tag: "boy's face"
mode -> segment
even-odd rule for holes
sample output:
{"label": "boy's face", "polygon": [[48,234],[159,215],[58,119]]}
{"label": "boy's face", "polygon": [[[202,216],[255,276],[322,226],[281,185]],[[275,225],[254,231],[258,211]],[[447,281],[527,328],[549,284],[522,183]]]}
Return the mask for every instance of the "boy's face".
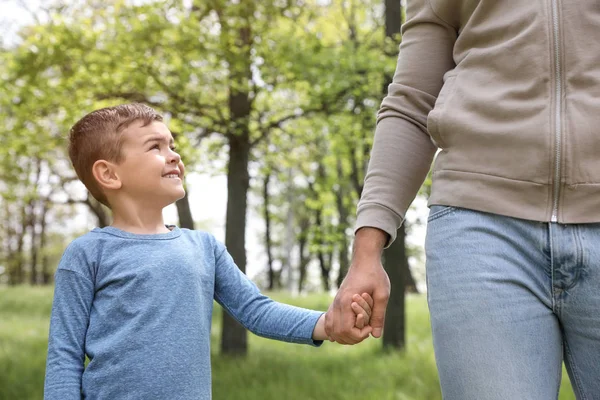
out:
{"label": "boy's face", "polygon": [[149,202],[158,207],[164,207],[184,197],[185,193],[183,186],[184,166],[179,155],[175,151],[172,134],[164,123],[156,121],[144,127],[141,121],[135,121],[122,132],[122,149],[123,161],[115,167],[122,185],[120,191],[135,200],[141,200],[145,203]]}

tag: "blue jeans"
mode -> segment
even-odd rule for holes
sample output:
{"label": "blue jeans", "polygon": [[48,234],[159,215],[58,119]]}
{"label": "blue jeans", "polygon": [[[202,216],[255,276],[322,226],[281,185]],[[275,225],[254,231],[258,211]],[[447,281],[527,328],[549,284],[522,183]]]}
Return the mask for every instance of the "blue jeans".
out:
{"label": "blue jeans", "polygon": [[578,399],[600,399],[600,224],[566,225],[529,221],[453,207],[432,206],[429,215],[426,242],[428,299],[436,360],[444,400],[505,400],[509,399],[548,400],[557,398],[560,385],[563,359]]}

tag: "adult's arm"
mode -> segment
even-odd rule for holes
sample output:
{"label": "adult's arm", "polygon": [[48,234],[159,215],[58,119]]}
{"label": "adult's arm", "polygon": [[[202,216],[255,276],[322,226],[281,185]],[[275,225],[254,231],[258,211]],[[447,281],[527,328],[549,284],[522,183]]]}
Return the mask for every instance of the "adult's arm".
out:
{"label": "adult's arm", "polygon": [[428,172],[437,148],[427,132],[427,116],[433,108],[444,81],[444,74],[454,68],[453,50],[457,35],[456,29],[438,17],[432,8],[429,0],[407,0],[407,20],[402,29],[402,39],[395,75],[379,111],[374,142],[364,187],[357,209],[357,218],[353,257],[350,269],[326,317],[326,331],[333,340],[349,343],[356,343],[357,339],[352,333],[351,318],[351,291],[365,288],[375,301],[371,323],[375,338],[381,335],[389,291],[389,281],[380,261],[382,249],[396,239],[396,232],[403,221],[406,211],[415,197]]}

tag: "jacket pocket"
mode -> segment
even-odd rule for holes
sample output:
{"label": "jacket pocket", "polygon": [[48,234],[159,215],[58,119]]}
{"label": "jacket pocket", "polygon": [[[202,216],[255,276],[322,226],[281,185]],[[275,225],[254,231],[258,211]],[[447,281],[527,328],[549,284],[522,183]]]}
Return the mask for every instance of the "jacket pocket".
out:
{"label": "jacket pocket", "polygon": [[446,144],[443,138],[440,127],[440,122],[446,108],[445,104],[447,100],[451,96],[454,91],[455,85],[456,75],[447,77],[444,83],[433,108],[428,115],[427,120],[427,128],[433,142],[440,148],[445,148]]}

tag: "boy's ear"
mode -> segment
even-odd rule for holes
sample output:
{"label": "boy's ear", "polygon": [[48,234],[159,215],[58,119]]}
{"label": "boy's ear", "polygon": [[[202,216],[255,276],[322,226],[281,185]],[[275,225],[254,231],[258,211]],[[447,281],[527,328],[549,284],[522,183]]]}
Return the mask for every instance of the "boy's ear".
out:
{"label": "boy's ear", "polygon": [[93,164],[92,171],[93,175],[96,180],[102,189],[109,189],[113,190],[120,189],[122,185],[122,183],[118,175],[114,164],[105,160],[98,160]]}

